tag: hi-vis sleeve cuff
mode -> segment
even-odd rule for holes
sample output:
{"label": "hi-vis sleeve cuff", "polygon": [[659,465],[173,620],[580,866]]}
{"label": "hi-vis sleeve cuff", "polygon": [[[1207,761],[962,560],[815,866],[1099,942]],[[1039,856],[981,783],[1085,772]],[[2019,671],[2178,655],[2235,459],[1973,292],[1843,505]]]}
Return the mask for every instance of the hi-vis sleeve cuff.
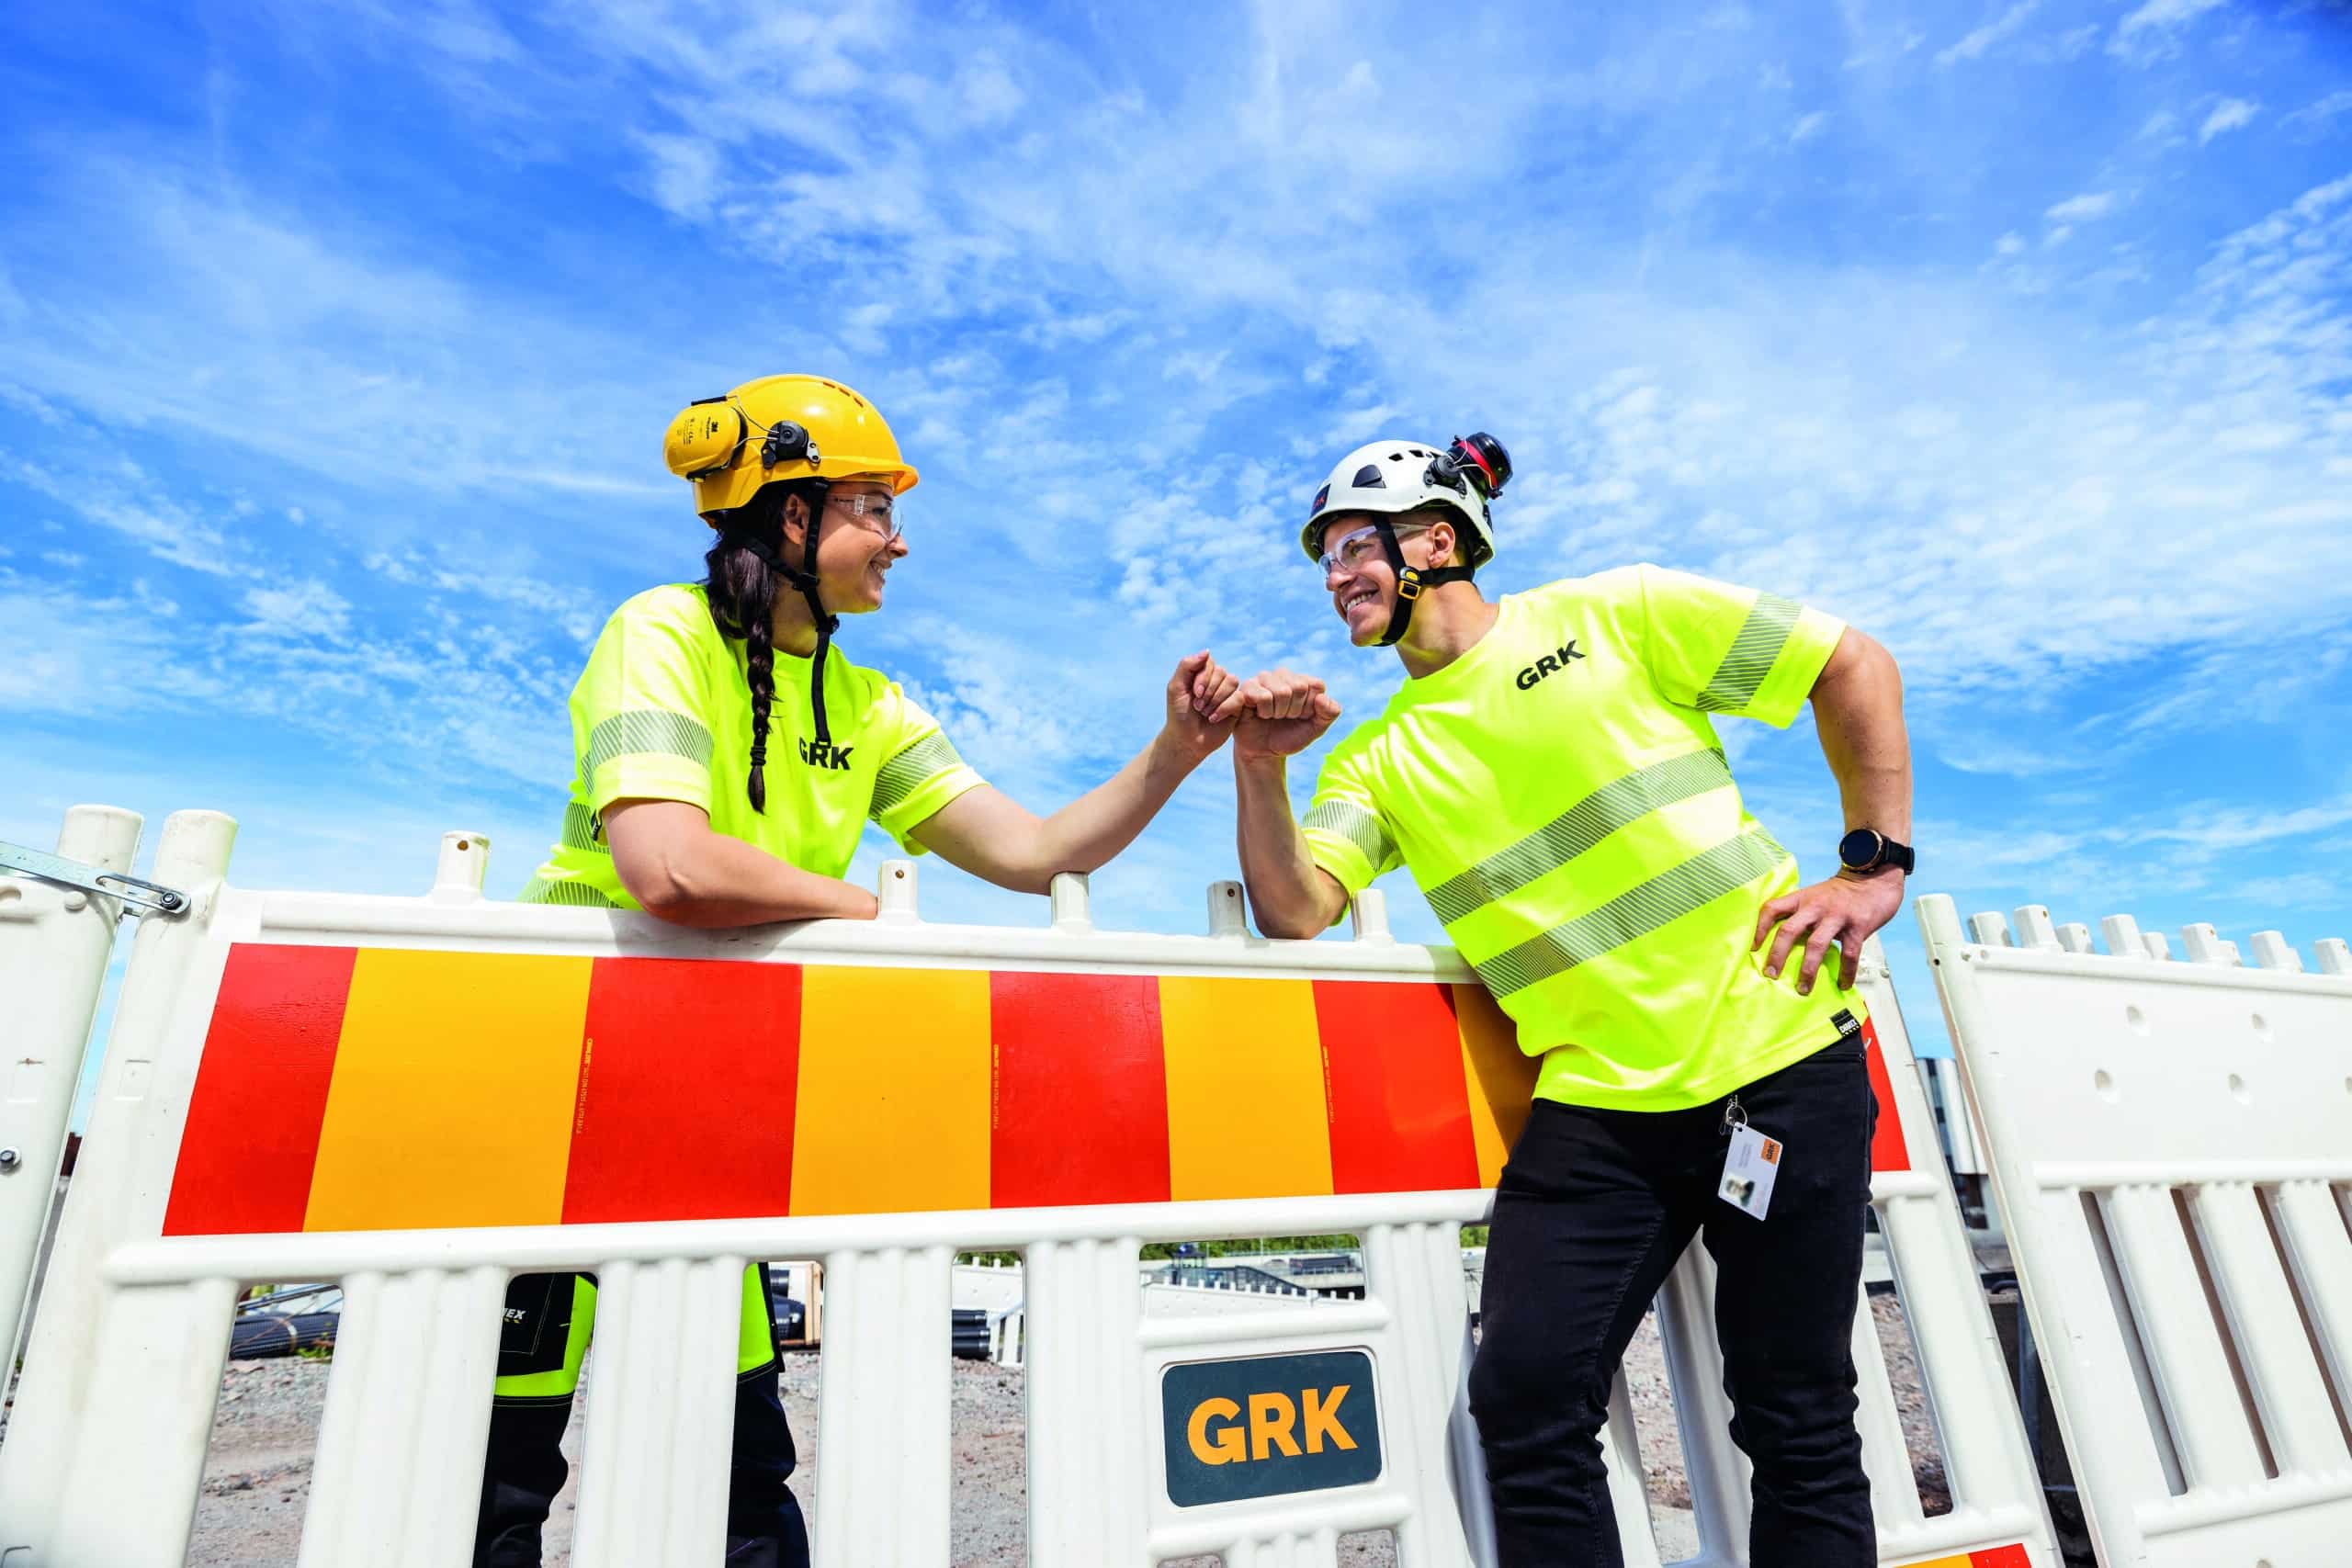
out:
{"label": "hi-vis sleeve cuff", "polygon": [[1705,710],[1731,712],[1785,728],[1798,714],[1847,627],[1843,621],[1775,595],[1762,594],[1709,685],[1700,694],[1698,705]]}
{"label": "hi-vis sleeve cuff", "polygon": [[708,810],[711,797],[710,769],[713,742],[709,730],[693,716],[663,709],[641,708],[615,713],[595,724],[579,764],[591,812],[599,812],[617,799],[651,798],[679,800]]}
{"label": "hi-vis sleeve cuff", "polygon": [[965,761],[944,734],[934,730],[894,755],[877,772],[869,816],[908,852],[921,855],[927,848],[909,836],[915,828],[964,794],[985,784],[985,780]]}
{"label": "hi-vis sleeve cuff", "polygon": [[1314,863],[1339,881],[1351,899],[1385,870],[1398,863],[1398,852],[1378,814],[1363,807],[1345,799],[1326,799],[1312,805],[1301,826]]}

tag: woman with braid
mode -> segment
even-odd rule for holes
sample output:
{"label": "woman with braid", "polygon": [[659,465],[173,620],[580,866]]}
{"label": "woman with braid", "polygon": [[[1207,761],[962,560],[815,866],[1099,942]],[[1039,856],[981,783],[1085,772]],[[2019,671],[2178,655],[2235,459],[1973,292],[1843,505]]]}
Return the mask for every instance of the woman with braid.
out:
{"label": "woman with braid", "polygon": [[[1094,870],[1132,841],[1183,780],[1229,733],[1238,682],[1201,652],[1182,660],[1167,685],[1161,727],[1149,744],[1108,781],[1042,820],[985,784],[899,684],[831,651],[837,616],[880,609],[888,573],[909,555],[898,506],[918,479],[880,414],[854,390],[821,378],[778,375],[687,407],[664,440],[668,467],[694,484],[697,512],[716,533],[703,582],[656,587],[624,603],[605,626],[570,701],[577,765],[560,845],[521,895],[526,901],[645,911],[666,920],[705,928],[876,915],[876,895],[842,880],[869,818],[914,854],[934,849],[952,863],[1006,888],[1042,894],[1057,872]],[[594,1319],[594,1283],[585,1276],[518,1276],[507,1299],[474,1562],[539,1568],[541,1526],[568,1471],[559,1448]],[[765,1280],[758,1265],[745,1273],[727,1533],[729,1568],[800,1568],[808,1562],[805,1526],[786,1483],[797,1459],[780,1400]]]}

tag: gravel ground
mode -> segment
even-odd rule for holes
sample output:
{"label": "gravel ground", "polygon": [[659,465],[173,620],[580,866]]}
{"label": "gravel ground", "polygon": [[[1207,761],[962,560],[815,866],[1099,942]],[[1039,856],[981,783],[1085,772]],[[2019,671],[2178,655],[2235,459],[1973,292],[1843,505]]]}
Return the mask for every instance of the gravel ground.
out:
{"label": "gravel ground", "polygon": [[[329,1362],[295,1359],[231,1363],[225,1373],[187,1565],[191,1568],[294,1568]],[[953,1562],[956,1568],[1013,1568],[1025,1562],[1026,1501],[1023,1373],[982,1362],[956,1361],[952,1384]],[[1681,1457],[1654,1316],[1645,1320],[1627,1355],[1626,1368],[1647,1482],[1654,1529],[1668,1562],[1696,1551]],[[1872,1302],[1914,1456],[1916,1478],[1930,1513],[1950,1506],[1908,1337],[1891,1297]],[[792,1485],[816,1528],[812,1482],[821,1453],[816,1416],[819,1358],[797,1353],[785,1360],[783,1394],[803,1460]],[[1393,1568],[1395,1549],[1385,1532],[1342,1540],[1341,1568]],[[573,1503],[568,1487],[548,1522],[548,1568],[569,1562]],[[593,1397],[594,1356],[563,1448],[576,1461],[587,1404]],[[1184,1559],[1187,1568],[1207,1568],[1216,1559]]]}

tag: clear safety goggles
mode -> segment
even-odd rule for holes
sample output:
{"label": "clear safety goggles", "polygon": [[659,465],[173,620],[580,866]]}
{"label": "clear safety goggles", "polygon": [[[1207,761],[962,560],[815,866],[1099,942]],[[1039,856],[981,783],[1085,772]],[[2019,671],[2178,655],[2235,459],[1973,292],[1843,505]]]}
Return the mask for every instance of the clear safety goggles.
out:
{"label": "clear safety goggles", "polygon": [[869,531],[878,533],[888,541],[897,541],[904,536],[904,520],[900,498],[892,495],[863,492],[848,496],[828,495],[826,504],[845,512]]}
{"label": "clear safety goggles", "polygon": [[[1342,536],[1336,545],[1317,558],[1317,570],[1327,578],[1335,572],[1353,573],[1373,560],[1384,557],[1377,526],[1368,525]],[[1400,540],[1423,531],[1416,526],[1395,530]]]}

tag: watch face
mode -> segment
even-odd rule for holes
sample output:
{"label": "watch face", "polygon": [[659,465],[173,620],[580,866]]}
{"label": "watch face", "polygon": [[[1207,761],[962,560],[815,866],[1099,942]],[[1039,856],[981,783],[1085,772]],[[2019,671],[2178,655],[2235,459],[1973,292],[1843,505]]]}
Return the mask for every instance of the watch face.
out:
{"label": "watch face", "polygon": [[1883,841],[1880,834],[1870,829],[1857,829],[1844,836],[1839,844],[1838,852],[1841,863],[1850,869],[1864,869],[1878,860]]}

